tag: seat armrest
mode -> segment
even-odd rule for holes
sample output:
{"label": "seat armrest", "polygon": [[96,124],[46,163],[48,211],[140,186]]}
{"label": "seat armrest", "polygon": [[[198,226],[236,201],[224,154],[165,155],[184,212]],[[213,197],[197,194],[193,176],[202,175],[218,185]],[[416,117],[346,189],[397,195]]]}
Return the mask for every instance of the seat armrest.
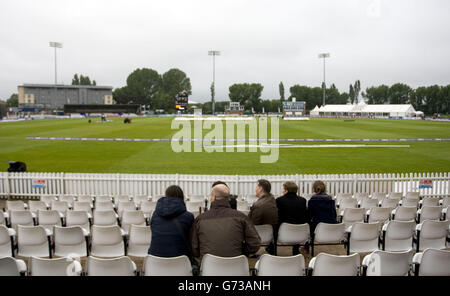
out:
{"label": "seat armrest", "polygon": [[122,237],[123,236],[127,236],[128,235],[126,231],[121,228],[120,227]]}
{"label": "seat armrest", "polygon": [[75,274],[74,275],[76,276],[80,276],[82,272],[82,267],[81,263],[76,260],[73,261],[74,266],[74,270]]}
{"label": "seat armrest", "polygon": [[371,259],[371,254],[369,254],[365,256],[362,261],[362,267],[368,267],[369,264]]}
{"label": "seat armrest", "polygon": [[8,228],[8,233],[10,237],[12,237],[16,236],[17,233],[16,233],[15,229],[11,228]]}
{"label": "seat armrest", "polygon": [[421,230],[423,223],[419,223],[421,224],[417,224],[415,227],[416,232],[417,231],[421,231]]}
{"label": "seat armrest", "polygon": [[27,271],[27,269],[26,265],[24,261],[20,259],[15,259],[19,272],[20,273],[25,275]]}
{"label": "seat armrest", "polygon": [[53,232],[51,230],[47,229],[45,229],[46,234],[48,237],[53,235]]}
{"label": "seat armrest", "polygon": [[418,252],[420,253],[417,253],[413,256],[412,261],[413,264],[420,264],[422,259],[423,252]]}

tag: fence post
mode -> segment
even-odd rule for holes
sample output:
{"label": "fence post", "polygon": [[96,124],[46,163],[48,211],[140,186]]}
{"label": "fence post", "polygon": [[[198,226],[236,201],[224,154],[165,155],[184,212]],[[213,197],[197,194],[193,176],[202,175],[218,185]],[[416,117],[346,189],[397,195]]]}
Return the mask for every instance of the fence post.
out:
{"label": "fence post", "polygon": [[175,183],[178,187],[179,183],[179,174],[177,173],[176,176]]}

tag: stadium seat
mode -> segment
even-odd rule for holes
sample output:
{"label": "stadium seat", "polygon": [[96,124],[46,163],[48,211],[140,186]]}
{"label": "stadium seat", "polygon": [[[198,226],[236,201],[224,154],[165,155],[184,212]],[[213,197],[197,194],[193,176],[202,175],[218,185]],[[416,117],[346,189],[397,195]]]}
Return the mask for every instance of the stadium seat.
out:
{"label": "stadium seat", "polygon": [[321,253],[312,258],[309,263],[309,274],[313,276],[356,276],[359,274],[360,262],[360,257],[357,253],[350,255],[344,256],[340,256],[323,253]]}
{"label": "stadium seat", "polygon": [[[276,245],[285,246],[305,245],[310,242],[310,227],[308,223],[303,224],[299,224],[281,223],[278,231],[278,235]],[[275,255],[277,254],[275,247]]]}
{"label": "stadium seat", "polygon": [[450,213],[449,210],[450,212],[450,206],[446,206],[448,207],[444,207],[442,210],[442,220],[448,220],[448,213]]}
{"label": "stadium seat", "polygon": [[450,250],[440,250],[428,248],[423,251],[423,252],[415,254],[412,261],[414,274],[416,276],[450,276]]}
{"label": "stadium seat", "polygon": [[99,202],[107,202],[112,203],[113,201],[111,196],[107,195],[100,195],[96,196],[94,200],[95,200],[95,204],[97,204]]}
{"label": "stadium seat", "polygon": [[42,226],[26,226],[18,225],[18,229],[17,233],[18,239],[18,250],[17,255],[23,257],[29,257],[33,256],[40,257],[52,257],[51,250],[51,233]]}
{"label": "stadium seat", "polygon": [[6,203],[6,210],[9,211],[20,211],[27,210],[28,208],[27,204],[20,200],[7,200]]}
{"label": "stadium seat", "polygon": [[363,208],[347,208],[345,209],[344,209],[341,221],[345,224],[346,228],[350,227],[352,225],[357,222],[364,222],[366,210]]}
{"label": "stadium seat", "polygon": [[79,195],[77,198],[77,202],[88,202],[90,205],[92,209],[93,207],[94,198],[92,196],[88,195]]}
{"label": "stadium seat", "polygon": [[362,272],[364,276],[405,276],[409,275],[409,273],[413,255],[413,249],[403,252],[391,252],[378,250],[373,252],[370,254],[365,256],[362,263],[363,272]]}
{"label": "stadium seat", "polygon": [[408,221],[415,220],[416,218],[417,212],[417,208],[415,207],[400,206],[398,207],[392,211],[392,220],[401,221]]}
{"label": "stadium seat", "polygon": [[259,245],[266,246],[273,242],[274,237],[273,232],[273,226],[269,224],[264,224],[266,225],[255,225],[255,227],[261,240],[261,244]]}
{"label": "stadium seat", "polygon": [[387,196],[387,198],[396,199],[402,199],[403,195],[402,192],[390,192]]}
{"label": "stadium seat", "polygon": [[132,224],[140,226],[146,226],[146,220],[142,211],[138,210],[130,210],[132,211],[124,210],[122,216],[121,225],[123,230],[128,234],[129,232],[130,227]]}
{"label": "stadium seat", "polygon": [[385,198],[387,197],[387,193],[385,192],[373,192],[370,196],[371,198],[376,199],[380,201],[381,201]]}
{"label": "stadium seat", "polygon": [[127,195],[118,195],[120,196],[115,196],[114,199],[114,203],[116,206],[116,207],[118,206],[120,202],[134,202],[131,196]]}
{"label": "stadium seat", "polygon": [[192,212],[201,212],[203,210],[204,206],[204,202],[202,201],[187,201],[186,204],[187,211]]}
{"label": "stadium seat", "polygon": [[234,257],[222,257],[209,254],[205,254],[202,259],[201,264],[200,271],[200,275],[205,276],[249,276],[249,266],[247,257],[243,255],[238,256]]}
{"label": "stadium seat", "polygon": [[54,259],[48,259],[40,258],[32,256],[29,261],[29,275],[34,276],[80,276],[82,272],[82,267],[80,262],[69,257],[66,257]]}
{"label": "stadium seat", "polygon": [[115,209],[114,204],[110,201],[99,201],[95,203],[95,208],[96,212],[97,210],[102,211],[113,210]]}
{"label": "stadium seat", "polygon": [[449,229],[449,225],[450,221],[440,221],[426,220],[416,226],[415,238],[416,252],[424,250],[428,248],[441,249],[446,249],[446,240]]}
{"label": "stadium seat", "polygon": [[51,210],[53,210],[57,211],[63,215],[65,218],[66,214],[66,213],[69,209],[69,203],[66,201],[53,201],[51,205]]}
{"label": "stadium seat", "polygon": [[418,199],[404,198],[398,203],[403,207],[413,207],[417,209],[419,206],[419,201]]}
{"label": "stadium seat", "polygon": [[136,206],[134,202],[132,201],[128,201],[122,202],[122,201],[118,203],[117,211],[120,218],[122,218],[123,212],[126,211],[134,211],[136,210]]}
{"label": "stadium seat", "polygon": [[62,217],[60,213],[58,211],[54,210],[47,210],[45,211],[38,211],[38,225],[42,226],[47,229],[50,233],[53,233],[53,227],[56,226],[62,226],[63,224]]}
{"label": "stadium seat", "polygon": [[188,201],[191,202],[201,202],[203,206],[204,204],[204,202],[206,198],[205,195],[197,195],[191,194],[193,195],[188,195]]}
{"label": "stadium seat", "polygon": [[12,229],[7,228],[5,225],[0,225],[0,257],[10,257],[10,256],[14,257],[14,237],[16,232]]}
{"label": "stadium seat", "polygon": [[82,201],[76,201],[75,203],[74,201],[73,210],[76,211],[83,211],[87,212],[92,218],[92,205],[90,202]]}
{"label": "stadium seat", "polygon": [[399,204],[401,199],[397,198],[384,198],[380,203],[380,207],[387,208],[396,208]]}
{"label": "stadium seat", "polygon": [[376,199],[372,199],[366,198],[368,199],[363,199],[359,207],[368,210],[372,208],[374,208],[378,207],[379,203],[380,202]]}
{"label": "stadium seat", "polygon": [[137,271],[136,265],[129,257],[123,256],[116,258],[106,259],[96,258],[92,256],[89,256],[86,263],[86,270],[88,276],[135,276]]}
{"label": "stadium seat", "polygon": [[415,220],[419,223],[423,222],[425,220],[440,220],[442,213],[443,207],[441,206],[428,206],[424,205],[422,208],[417,211],[417,220]]}
{"label": "stadium seat", "polygon": [[151,230],[149,226],[145,226],[131,225],[129,231],[129,237],[128,241],[127,254],[134,257],[145,257],[148,255],[148,251],[151,243]]}
{"label": "stadium seat", "polygon": [[150,201],[143,201],[145,202],[141,202],[140,209],[144,214],[145,217],[147,218],[151,218],[151,216],[156,207],[156,202]]}
{"label": "stadium seat", "polygon": [[7,222],[6,216],[4,212],[0,210],[0,225],[5,225],[9,224]]}
{"label": "stadium seat", "polygon": [[9,257],[0,257],[0,276],[25,276],[27,273],[27,268],[25,263],[23,260],[12,258],[14,257],[7,256]]}
{"label": "stadium seat", "polygon": [[125,256],[125,245],[124,234],[120,227],[116,225],[114,226],[102,226],[92,225],[92,234],[91,255],[101,257],[114,257]]}
{"label": "stadium seat", "polygon": [[450,206],[450,196],[446,196],[440,201],[440,205],[444,207],[446,207]]}
{"label": "stadium seat", "polygon": [[237,203],[237,210],[240,211],[244,211],[242,212],[249,211],[249,205],[247,201],[238,200]]}
{"label": "stadium seat", "polygon": [[93,220],[93,225],[102,226],[118,225],[118,216],[115,212],[114,210],[96,210],[94,211]]}
{"label": "stadium seat", "polygon": [[25,210],[13,210],[11,211],[10,212],[10,224],[12,228],[16,231],[17,231],[18,224],[19,225],[30,226],[34,226],[35,224],[35,220],[32,215],[31,211]]}
{"label": "stadium seat", "polygon": [[419,205],[420,207],[427,206],[439,206],[440,204],[440,198],[436,197],[426,197],[419,201]]}
{"label": "stadium seat", "polygon": [[144,260],[144,275],[147,276],[193,276],[192,266],[190,261],[188,257],[184,255],[175,257],[159,257],[151,255],[147,255]]}
{"label": "stadium seat", "polygon": [[58,197],[53,195],[44,195],[40,196],[40,201],[44,202],[47,206],[47,208],[50,208],[53,201],[57,201],[58,199]]}
{"label": "stadium seat", "polygon": [[68,227],[75,226],[79,226],[83,228],[89,235],[90,231],[90,228],[91,224],[88,213],[86,211],[80,210],[75,210],[73,211],[68,211],[66,215],[66,226]]}
{"label": "stadium seat", "polygon": [[136,205],[137,208],[140,208],[142,202],[146,202],[150,200],[152,198],[146,195],[138,195],[134,197],[134,201]]}
{"label": "stadium seat", "polygon": [[337,193],[335,197],[336,204],[339,204],[340,201],[344,199],[348,199],[353,197],[351,193]]}
{"label": "stadium seat", "polygon": [[69,209],[71,209],[73,207],[74,201],[75,203],[76,198],[75,196],[65,195],[61,195],[63,196],[59,196],[59,201],[67,202],[68,204]]}
{"label": "stadium seat", "polygon": [[347,256],[351,253],[361,253],[372,252],[378,250],[379,236],[379,222],[369,223],[363,223],[357,222],[351,226],[348,237],[347,248]]}
{"label": "stadium seat", "polygon": [[353,196],[353,198],[357,199],[358,201],[359,202],[363,202],[361,201],[367,198],[369,198],[369,193],[356,192]]}
{"label": "stadium seat", "polygon": [[420,198],[420,192],[406,192],[405,197],[403,198],[414,199],[419,200]]}
{"label": "stadium seat", "polygon": [[352,198],[343,198],[345,199],[341,199],[341,200],[337,206],[339,209],[340,215],[343,215],[344,210],[350,208],[357,208],[358,202],[356,199]]}
{"label": "stadium seat", "polygon": [[45,211],[49,209],[48,204],[43,201],[30,200],[29,203],[29,210],[35,215],[37,215],[37,211]]}
{"label": "stadium seat", "polygon": [[61,227],[55,226],[54,231],[54,255],[61,257],[70,256],[75,254],[79,257],[84,257],[89,256],[89,252],[88,248],[89,244],[88,236],[88,232],[79,226]]}
{"label": "stadium seat", "polygon": [[345,244],[347,239],[345,223],[331,224],[320,222],[316,227],[313,235],[311,239],[311,256],[314,257],[314,245],[330,245]]}
{"label": "stadium seat", "polygon": [[390,221],[383,225],[382,230],[381,243],[382,241],[382,251],[406,251],[412,248],[415,223],[415,220],[407,221],[398,221],[394,220]]}
{"label": "stadium seat", "polygon": [[366,212],[367,218],[366,220],[368,223],[379,222],[383,223],[389,220],[391,216],[392,208],[384,207],[379,207],[377,208],[372,208],[368,211]]}
{"label": "stadium seat", "polygon": [[304,276],[306,268],[305,267],[305,261],[304,256],[300,254],[293,256],[275,256],[267,254],[263,254],[260,258],[255,265],[255,275],[260,276]]}

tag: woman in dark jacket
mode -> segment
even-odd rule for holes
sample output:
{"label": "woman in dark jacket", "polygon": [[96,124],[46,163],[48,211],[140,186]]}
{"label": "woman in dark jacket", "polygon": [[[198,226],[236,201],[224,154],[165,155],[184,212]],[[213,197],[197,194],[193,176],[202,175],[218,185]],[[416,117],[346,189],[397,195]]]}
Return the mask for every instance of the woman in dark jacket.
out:
{"label": "woman in dark jacket", "polygon": [[152,234],[151,244],[148,253],[155,256],[164,257],[172,257],[184,255],[191,256],[191,251],[189,241],[189,232],[194,219],[194,215],[186,210],[183,191],[179,186],[173,185],[166,188],[165,197],[159,199],[158,201],[150,223]]}
{"label": "woman in dark jacket", "polygon": [[335,202],[330,195],[326,194],[326,189],[325,184],[321,181],[316,181],[313,185],[313,192],[315,193],[308,202],[308,211],[310,219],[310,231],[312,235],[318,223],[322,222],[327,223],[333,224],[337,223],[337,217],[335,205]]}

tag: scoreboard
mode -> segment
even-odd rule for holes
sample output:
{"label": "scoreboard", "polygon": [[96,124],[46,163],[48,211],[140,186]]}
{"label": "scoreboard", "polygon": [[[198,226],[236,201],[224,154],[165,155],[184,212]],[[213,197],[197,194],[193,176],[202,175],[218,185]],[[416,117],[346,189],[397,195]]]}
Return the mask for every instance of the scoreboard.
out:
{"label": "scoreboard", "polygon": [[177,93],[175,107],[176,110],[185,111],[188,109],[188,94],[185,92],[183,92],[178,94]]}
{"label": "scoreboard", "polygon": [[305,115],[305,108],[306,104],[305,101],[296,101],[292,102],[290,101],[286,101],[288,102],[283,102],[283,115],[290,116],[301,116]]}

